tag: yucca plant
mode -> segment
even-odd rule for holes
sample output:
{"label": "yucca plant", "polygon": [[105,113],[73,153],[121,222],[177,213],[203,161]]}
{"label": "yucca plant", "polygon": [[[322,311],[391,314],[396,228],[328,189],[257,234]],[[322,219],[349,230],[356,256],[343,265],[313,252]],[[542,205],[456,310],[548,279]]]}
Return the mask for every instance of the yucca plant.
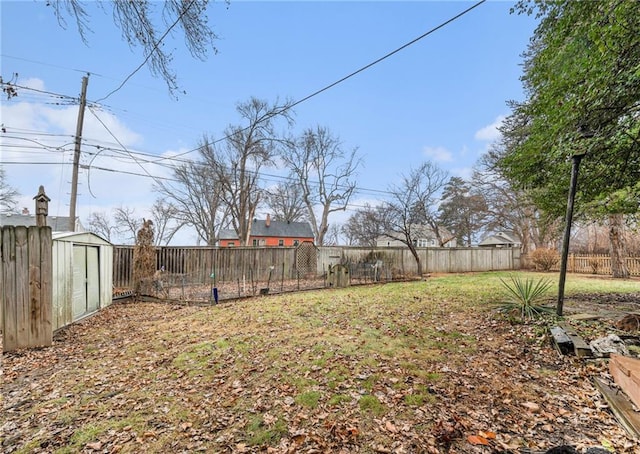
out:
{"label": "yucca plant", "polygon": [[508,281],[500,279],[506,291],[507,301],[500,304],[499,310],[510,313],[517,312],[523,320],[534,318],[547,312],[551,312],[553,308],[543,306],[538,304],[544,297],[547,292],[552,286],[552,282],[546,279],[535,280],[532,278],[522,278],[511,275]]}

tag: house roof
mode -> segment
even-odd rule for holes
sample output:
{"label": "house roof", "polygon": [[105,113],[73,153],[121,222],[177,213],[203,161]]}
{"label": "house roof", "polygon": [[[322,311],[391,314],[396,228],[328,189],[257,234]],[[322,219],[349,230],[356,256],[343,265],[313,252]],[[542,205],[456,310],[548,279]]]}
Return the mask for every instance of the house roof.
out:
{"label": "house roof", "polygon": [[[262,220],[254,219],[251,225],[251,237],[267,237],[290,238],[315,238],[309,222],[290,222],[270,220],[268,226],[266,220]],[[219,239],[224,240],[237,240],[238,236],[234,229],[222,229],[219,234]]]}
{"label": "house roof", "polygon": [[[36,226],[37,224],[35,215],[31,214],[0,213],[0,226]],[[69,216],[49,216],[46,218],[47,226],[51,227],[52,231],[61,232],[69,231]],[[84,230],[76,217],[76,227],[78,231],[84,231]]]}
{"label": "house roof", "polygon": [[[418,224],[412,224],[411,227],[412,236],[414,240],[426,239],[429,240],[438,240],[434,231],[430,226]],[[404,239],[404,234],[399,232],[389,232],[377,238],[377,240],[388,240],[389,238],[398,239]],[[443,227],[439,227],[440,234],[445,240],[452,237],[452,235],[447,229]]]}
{"label": "house roof", "polygon": [[520,240],[512,233],[508,232],[500,232],[493,234],[486,237],[479,243],[479,246],[488,246],[499,245],[512,244],[517,245],[521,244]]}

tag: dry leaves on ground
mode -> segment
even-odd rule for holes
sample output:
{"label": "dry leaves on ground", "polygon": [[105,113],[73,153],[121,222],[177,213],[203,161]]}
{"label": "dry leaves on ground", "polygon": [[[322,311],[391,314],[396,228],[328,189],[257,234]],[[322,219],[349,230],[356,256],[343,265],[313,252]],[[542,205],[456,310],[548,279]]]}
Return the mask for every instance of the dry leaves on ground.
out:
{"label": "dry leaves on ground", "polygon": [[3,407],[5,416],[0,431],[3,452],[171,452],[374,453],[476,453],[534,451],[568,443],[580,449],[607,444],[620,453],[633,453],[636,445],[615,420],[590,380],[607,372],[603,363],[583,363],[572,357],[560,357],[548,344],[544,324],[519,325],[500,319],[481,305],[467,305],[464,299],[429,283],[408,283],[270,297],[206,307],[143,303],[118,303],[58,333],[52,347],[4,355]]}

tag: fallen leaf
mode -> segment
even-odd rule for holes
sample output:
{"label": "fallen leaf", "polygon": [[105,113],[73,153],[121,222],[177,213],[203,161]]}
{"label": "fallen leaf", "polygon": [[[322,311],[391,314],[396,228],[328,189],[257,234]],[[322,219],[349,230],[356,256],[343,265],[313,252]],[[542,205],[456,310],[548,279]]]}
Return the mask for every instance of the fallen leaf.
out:
{"label": "fallen leaf", "polygon": [[489,441],[485,438],[480,436],[472,435],[471,435],[467,437],[468,442],[474,445],[489,445]]}
{"label": "fallen leaf", "polygon": [[397,433],[398,430],[397,429],[394,424],[389,421],[386,421],[385,426],[386,430],[387,430],[392,433]]}
{"label": "fallen leaf", "polygon": [[488,432],[481,431],[477,433],[481,437],[488,439],[496,439],[496,435],[495,433],[490,431]]}

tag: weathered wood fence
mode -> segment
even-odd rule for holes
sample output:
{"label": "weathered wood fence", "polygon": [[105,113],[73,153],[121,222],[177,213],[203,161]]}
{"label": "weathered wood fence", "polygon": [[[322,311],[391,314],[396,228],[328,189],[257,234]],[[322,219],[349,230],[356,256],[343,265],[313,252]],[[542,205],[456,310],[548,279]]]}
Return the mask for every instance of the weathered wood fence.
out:
{"label": "weathered wood fence", "polygon": [[[316,247],[309,244],[304,244],[298,247],[240,247],[228,248],[206,247],[157,247],[156,252],[156,268],[175,275],[183,275],[192,283],[210,283],[214,274],[217,282],[233,282],[248,278],[263,279],[274,267],[279,278],[288,279],[315,278],[323,275],[331,265],[339,264],[358,265],[370,271],[374,265],[385,272],[385,281],[397,277],[415,276],[417,272],[416,262],[408,249],[399,247],[383,248],[348,247]],[[419,251],[424,273],[505,270],[520,269],[520,251],[516,248],[426,248]],[[132,286],[133,246],[114,246],[114,268],[113,283],[116,288],[128,288]]]}
{"label": "weathered wood fence", "polygon": [[[610,256],[605,254],[592,254],[588,255],[580,254],[569,254],[567,262],[567,271],[573,273],[593,274],[602,275],[611,275],[612,273]],[[626,257],[626,263],[631,276],[640,276],[640,257]],[[551,270],[559,271],[559,264]]]}
{"label": "weathered wood fence", "polygon": [[9,351],[20,348],[52,345],[52,235],[50,227],[42,227],[2,226],[0,232],[0,302],[1,314],[0,327],[2,327],[3,351]]}

